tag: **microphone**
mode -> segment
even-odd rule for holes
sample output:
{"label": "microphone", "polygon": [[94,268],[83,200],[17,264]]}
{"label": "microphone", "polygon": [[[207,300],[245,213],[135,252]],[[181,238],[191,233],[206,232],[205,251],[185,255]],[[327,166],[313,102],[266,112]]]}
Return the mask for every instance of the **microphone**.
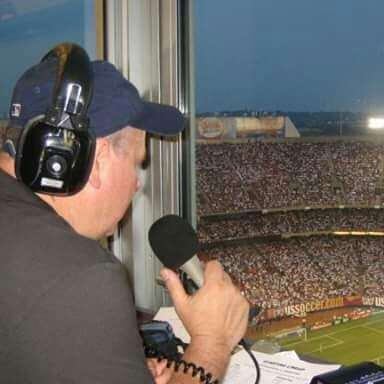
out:
{"label": "microphone", "polygon": [[[203,285],[204,281],[203,272],[199,259],[196,255],[198,250],[198,240],[196,232],[190,224],[179,216],[175,215],[166,215],[156,221],[150,228],[148,238],[153,251],[165,267],[172,269],[180,269],[188,275],[199,289]],[[260,375],[260,371],[258,363],[244,339],[242,339],[239,343],[249,355],[255,365],[256,373],[256,377],[255,384],[259,384]]]}
{"label": "microphone", "polygon": [[198,239],[196,233],[191,225],[187,221],[176,215],[167,215],[154,222],[149,231],[149,242],[153,251],[165,267],[172,269],[180,269],[188,275],[199,289],[203,285],[204,279],[203,271],[199,260],[197,256],[198,246]]}
{"label": "microphone", "polygon": [[[162,217],[152,224],[150,228],[148,237],[152,250],[165,267],[176,270],[180,269],[188,275],[197,288],[201,288],[204,282],[204,274],[199,260],[197,256],[198,246],[198,237],[193,227],[184,219],[177,215],[170,214]],[[259,315],[262,309],[258,306],[255,306],[250,309],[249,321],[251,321]]]}

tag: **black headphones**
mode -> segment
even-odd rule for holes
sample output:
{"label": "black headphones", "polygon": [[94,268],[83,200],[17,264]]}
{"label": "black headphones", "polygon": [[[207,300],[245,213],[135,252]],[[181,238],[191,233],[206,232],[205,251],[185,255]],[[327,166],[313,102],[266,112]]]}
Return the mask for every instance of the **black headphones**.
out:
{"label": "black headphones", "polygon": [[70,195],[80,191],[87,181],[92,167],[95,149],[95,139],[89,130],[89,120],[87,112],[92,97],[93,79],[93,73],[90,60],[84,49],[75,44],[63,43],[55,47],[45,55],[41,61],[58,58],[57,71],[53,93],[53,102],[44,115],[37,116],[29,120],[23,129],[17,144],[15,164],[15,170],[17,178],[34,191],[41,193],[56,195]]}

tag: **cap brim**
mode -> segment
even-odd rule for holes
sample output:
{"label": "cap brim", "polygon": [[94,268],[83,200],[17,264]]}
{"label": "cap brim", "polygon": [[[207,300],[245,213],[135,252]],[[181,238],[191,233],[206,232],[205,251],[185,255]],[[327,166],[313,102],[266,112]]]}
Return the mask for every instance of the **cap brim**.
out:
{"label": "cap brim", "polygon": [[185,119],[182,113],[176,108],[171,106],[148,102],[144,102],[144,107],[139,120],[135,121],[132,125],[138,128],[154,134],[171,136],[172,135],[176,135],[185,129]]}

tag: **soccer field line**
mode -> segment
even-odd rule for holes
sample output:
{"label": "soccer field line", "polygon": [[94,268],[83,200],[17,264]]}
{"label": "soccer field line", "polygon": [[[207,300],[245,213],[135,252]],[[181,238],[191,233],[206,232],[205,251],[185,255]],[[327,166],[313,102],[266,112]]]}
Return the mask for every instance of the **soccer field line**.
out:
{"label": "soccer field line", "polygon": [[341,333],[354,329],[365,327],[372,325],[376,323],[383,322],[384,320],[380,319],[381,320],[375,320],[371,322],[368,321],[367,323],[362,325],[358,325],[329,333],[330,334],[325,334],[320,336],[314,337],[310,337],[308,340],[304,341],[298,341],[290,343],[285,344],[284,347],[289,346],[287,347],[291,347],[295,345],[308,343],[317,340],[321,339],[325,337],[335,336]]}
{"label": "soccer field line", "polygon": [[362,327],[372,331],[373,332],[380,334],[380,335],[384,335],[384,331],[381,331],[377,329],[370,327],[371,326],[362,325]]}
{"label": "soccer field line", "polygon": [[328,339],[329,337],[330,339],[335,341],[338,342],[344,343],[344,341],[336,338],[332,336],[328,335],[327,334]]}
{"label": "soccer field line", "polygon": [[313,350],[308,353],[322,352],[329,349],[333,348],[339,345],[344,344],[344,342],[343,340],[339,340],[333,337],[325,336],[332,340],[335,340],[336,342],[332,344],[327,345],[323,347],[321,343],[320,346],[320,347]]}
{"label": "soccer field line", "polygon": [[371,360],[371,361],[376,363],[380,365],[380,361],[383,360],[384,360],[384,355],[381,355],[377,357]]}

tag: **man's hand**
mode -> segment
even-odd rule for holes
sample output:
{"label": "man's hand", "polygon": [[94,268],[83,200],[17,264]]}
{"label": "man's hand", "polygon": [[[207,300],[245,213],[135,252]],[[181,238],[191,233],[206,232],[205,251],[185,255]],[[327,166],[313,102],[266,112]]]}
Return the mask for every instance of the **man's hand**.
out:
{"label": "man's hand", "polygon": [[206,264],[204,275],[204,285],[192,296],[187,295],[176,273],[168,269],[162,269],[161,275],[168,289],[175,306],[176,311],[191,337],[191,343],[198,344],[216,353],[229,355],[241,339],[245,333],[247,325],[249,309],[249,304],[232,282],[228,274],[225,273],[220,263],[216,261],[211,261]]}

